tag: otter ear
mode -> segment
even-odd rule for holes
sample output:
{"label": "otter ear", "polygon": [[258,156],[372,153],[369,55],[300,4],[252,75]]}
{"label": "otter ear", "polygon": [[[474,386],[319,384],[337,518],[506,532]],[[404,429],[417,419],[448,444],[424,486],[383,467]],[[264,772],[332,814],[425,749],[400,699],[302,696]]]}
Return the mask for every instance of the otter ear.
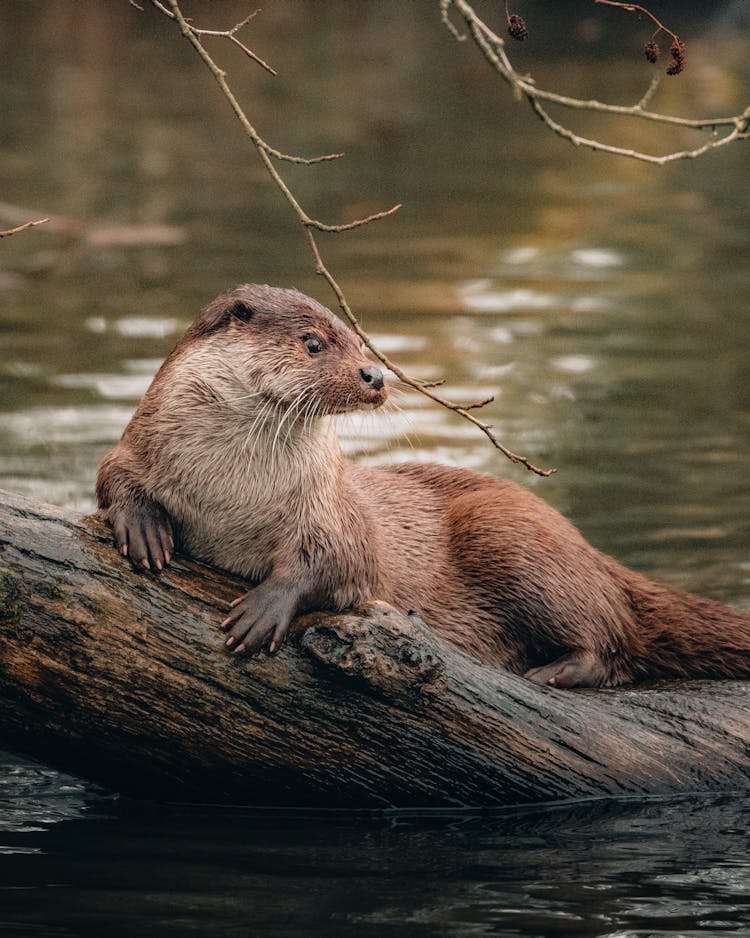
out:
{"label": "otter ear", "polygon": [[252,318],[254,314],[254,310],[247,304],[241,301],[238,301],[227,309],[227,317],[233,317],[241,321],[246,322]]}
{"label": "otter ear", "polygon": [[191,332],[195,335],[207,335],[225,327],[234,319],[247,323],[254,316],[254,309],[247,302],[225,294],[218,297],[205,308],[193,325]]}

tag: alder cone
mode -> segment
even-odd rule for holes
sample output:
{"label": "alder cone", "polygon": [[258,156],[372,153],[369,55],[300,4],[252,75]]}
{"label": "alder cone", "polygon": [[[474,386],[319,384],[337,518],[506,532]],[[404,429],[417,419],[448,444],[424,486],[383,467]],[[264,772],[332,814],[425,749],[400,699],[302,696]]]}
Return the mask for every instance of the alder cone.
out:
{"label": "alder cone", "polygon": [[510,14],[508,21],[508,32],[511,37],[519,41],[525,41],[528,37],[528,31],[524,18],[517,14]]}
{"label": "alder cone", "polygon": [[655,40],[652,40],[645,45],[644,52],[646,59],[652,64],[656,63],[661,53],[660,47]]}

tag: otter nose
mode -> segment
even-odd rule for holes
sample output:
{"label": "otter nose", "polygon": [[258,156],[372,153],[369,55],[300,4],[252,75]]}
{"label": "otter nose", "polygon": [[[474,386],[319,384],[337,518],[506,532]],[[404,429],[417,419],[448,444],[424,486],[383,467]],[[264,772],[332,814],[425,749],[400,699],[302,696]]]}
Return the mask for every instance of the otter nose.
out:
{"label": "otter nose", "polygon": [[359,373],[364,383],[375,390],[381,390],[384,386],[383,374],[380,368],[374,365],[368,365],[368,366],[360,368]]}

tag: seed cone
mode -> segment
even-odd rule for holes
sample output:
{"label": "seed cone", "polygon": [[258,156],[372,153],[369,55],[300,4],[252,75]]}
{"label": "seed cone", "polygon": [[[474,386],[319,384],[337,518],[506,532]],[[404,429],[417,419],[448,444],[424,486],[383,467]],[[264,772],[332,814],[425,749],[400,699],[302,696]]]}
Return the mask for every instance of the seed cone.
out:
{"label": "seed cone", "polygon": [[511,14],[508,19],[508,31],[511,37],[519,41],[525,41],[528,37],[528,31],[524,18],[517,14]]}
{"label": "seed cone", "polygon": [[661,51],[659,45],[655,40],[651,40],[645,45],[644,52],[646,58],[650,63],[655,64],[660,56]]}
{"label": "seed cone", "polygon": [[675,37],[670,49],[670,54],[672,59],[672,63],[667,69],[667,75],[675,75],[681,73],[684,69],[686,65],[685,56],[685,43]]}

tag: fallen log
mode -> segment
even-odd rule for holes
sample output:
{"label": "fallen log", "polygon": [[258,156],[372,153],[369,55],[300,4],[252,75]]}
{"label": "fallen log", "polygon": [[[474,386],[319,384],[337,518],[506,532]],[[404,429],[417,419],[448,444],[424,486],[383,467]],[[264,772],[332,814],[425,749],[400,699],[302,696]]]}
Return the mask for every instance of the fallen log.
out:
{"label": "fallen log", "polygon": [[238,658],[226,653],[217,626],[227,605],[243,588],[237,579],[182,558],[159,576],[133,572],[112,548],[109,530],[95,519],[0,492],[0,747],[26,753],[127,794],[183,800],[304,807],[485,806],[586,797],[750,789],[750,682],[677,682],[611,691],[563,691],[545,688],[479,663],[437,637],[419,620],[377,602],[343,615],[311,615],[299,620],[293,638],[276,657]]}

